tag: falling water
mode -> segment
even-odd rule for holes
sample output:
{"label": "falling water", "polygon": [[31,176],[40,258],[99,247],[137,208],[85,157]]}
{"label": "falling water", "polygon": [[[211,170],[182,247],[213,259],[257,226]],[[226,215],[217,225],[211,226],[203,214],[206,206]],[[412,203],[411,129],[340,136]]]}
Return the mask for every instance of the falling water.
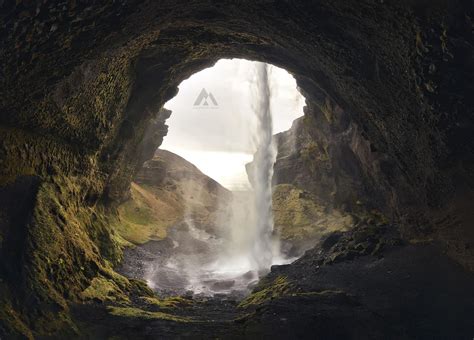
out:
{"label": "falling water", "polygon": [[255,261],[258,265],[258,270],[268,270],[271,266],[273,257],[272,250],[273,217],[272,210],[272,189],[271,184],[273,173],[273,166],[275,162],[276,152],[272,137],[272,117],[270,101],[271,95],[269,80],[269,66],[264,63],[255,63],[256,72],[255,93],[255,102],[253,107],[257,120],[255,135],[257,150],[254,156],[253,169],[250,171],[251,181],[254,191],[255,221],[253,237],[252,254]]}
{"label": "falling water", "polygon": [[[272,184],[273,169],[277,152],[273,137],[271,102],[270,69],[266,63],[254,63],[254,76],[251,84],[252,104],[255,120],[249,137],[254,141],[255,152],[253,160],[247,171],[253,190],[242,192],[234,192],[230,203],[225,203],[217,223],[223,231],[220,239],[201,231],[198,233],[191,216],[186,216],[184,223],[187,227],[187,232],[174,231],[169,233],[178,250],[182,248],[186,250],[175,254],[166,261],[154,262],[148,268],[145,277],[153,288],[160,289],[174,287],[176,291],[192,291],[196,294],[212,295],[216,293],[244,293],[250,291],[260,277],[268,272],[273,264],[285,264],[290,260],[281,256],[278,239],[273,237]],[[207,251],[192,250],[193,244],[207,244]],[[194,192],[190,196],[198,198],[198,194]]]}
{"label": "falling water", "polygon": [[225,247],[216,264],[217,269],[228,273],[240,274],[252,272],[254,279],[269,271],[272,264],[283,262],[280,255],[278,240],[272,237],[273,231],[272,192],[271,184],[274,164],[276,159],[276,147],[273,141],[271,102],[271,92],[269,68],[267,64],[257,62],[253,64],[254,72],[251,84],[252,106],[255,116],[255,124],[252,124],[251,138],[253,139],[256,151],[252,163],[248,165],[247,171],[252,188],[251,192],[241,193],[234,193],[234,198],[229,215],[225,219],[223,225],[228,226],[229,235],[225,243]]}

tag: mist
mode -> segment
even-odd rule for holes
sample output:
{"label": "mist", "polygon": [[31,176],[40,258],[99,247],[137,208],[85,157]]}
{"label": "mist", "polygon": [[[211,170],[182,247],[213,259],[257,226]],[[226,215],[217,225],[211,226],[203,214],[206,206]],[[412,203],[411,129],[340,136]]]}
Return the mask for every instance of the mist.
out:
{"label": "mist", "polygon": [[[174,123],[169,121],[170,133],[162,147],[180,154],[199,168],[210,164],[215,167],[203,172],[209,175],[215,170],[214,178],[220,179],[231,174],[232,192],[223,188],[210,198],[207,184],[196,180],[195,173],[184,174],[176,189],[180,193],[184,207],[182,222],[172,228],[167,236],[173,242],[167,246],[170,256],[148,263],[145,278],[152,288],[165,294],[170,294],[191,292],[198,295],[231,294],[242,296],[250,292],[261,277],[269,272],[272,265],[286,263],[292,260],[281,254],[278,236],[273,232],[272,193],[273,167],[277,154],[274,138],[275,116],[279,130],[289,128],[293,118],[301,114],[297,109],[302,101],[301,95],[297,95],[296,84],[290,75],[286,78],[281,75],[282,70],[261,62],[239,61],[238,66],[246,65],[245,70],[239,69],[242,82],[238,88],[240,97],[246,99],[246,105],[240,107],[237,115],[234,107],[229,116],[217,110],[225,110],[226,106],[218,92],[197,110],[189,110],[194,114],[198,111],[209,124],[197,123],[190,129],[178,126],[181,139],[173,134]],[[286,117],[281,118],[281,97],[284,87],[277,80],[290,78],[293,82],[293,94],[287,97],[285,106],[289,111]],[[183,141],[191,137],[190,132],[207,135],[201,140],[195,140],[186,148]],[[235,126],[227,136],[223,123],[227,116]],[[201,92],[197,100],[193,101],[193,106],[199,105],[211,91]]]}

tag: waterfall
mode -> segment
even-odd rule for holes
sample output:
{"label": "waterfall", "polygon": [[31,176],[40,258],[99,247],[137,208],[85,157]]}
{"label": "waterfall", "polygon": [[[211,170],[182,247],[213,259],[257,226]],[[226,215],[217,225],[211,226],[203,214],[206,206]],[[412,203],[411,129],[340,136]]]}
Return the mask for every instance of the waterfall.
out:
{"label": "waterfall", "polygon": [[228,273],[241,274],[251,271],[256,275],[264,274],[270,270],[271,265],[283,262],[280,255],[279,242],[273,236],[272,187],[273,166],[276,159],[276,147],[273,141],[273,133],[271,103],[271,92],[269,66],[264,63],[256,62],[253,66],[253,75],[250,88],[251,96],[251,107],[254,113],[254,121],[251,125],[250,137],[254,143],[255,152],[252,163],[248,166],[247,171],[252,187],[251,191],[243,193],[234,192],[234,199],[229,208],[229,214],[225,216],[220,224],[227,227],[228,235],[225,239],[223,248],[219,255],[219,259],[215,262],[214,270]]}
{"label": "waterfall", "polygon": [[254,62],[251,69],[250,93],[248,97],[253,114],[248,122],[249,129],[246,136],[253,144],[254,153],[253,160],[247,167],[247,174],[252,185],[252,190],[234,191],[231,200],[222,200],[222,205],[216,211],[216,228],[213,235],[201,230],[194,219],[191,207],[201,202],[199,191],[192,185],[188,191],[184,181],[181,186],[184,196],[190,199],[186,204],[185,220],[168,233],[175,247],[169,251],[170,256],[165,260],[156,261],[147,269],[146,278],[150,285],[156,289],[169,289],[172,285],[176,291],[192,291],[196,294],[212,295],[218,293],[242,294],[251,290],[261,276],[268,274],[272,265],[287,263],[288,259],[281,256],[279,241],[273,234],[272,185],[273,168],[276,158],[277,152],[273,137],[273,129],[271,99],[272,99],[270,66],[264,63]]}
{"label": "waterfall", "polygon": [[254,138],[256,143],[257,151],[254,156],[253,167],[249,174],[254,191],[254,197],[255,223],[253,233],[252,256],[259,270],[268,270],[271,266],[274,254],[272,248],[273,217],[272,208],[272,185],[273,167],[276,157],[276,148],[272,137],[273,133],[272,129],[271,94],[269,79],[269,67],[266,63],[255,63],[256,79],[254,86],[254,103],[253,108],[257,121]]}

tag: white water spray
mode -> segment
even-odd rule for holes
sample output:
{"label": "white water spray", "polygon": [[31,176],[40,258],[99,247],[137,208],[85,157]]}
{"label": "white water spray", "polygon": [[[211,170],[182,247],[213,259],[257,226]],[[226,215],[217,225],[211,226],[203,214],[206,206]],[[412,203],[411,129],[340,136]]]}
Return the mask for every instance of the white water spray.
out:
{"label": "white water spray", "polygon": [[[287,263],[291,260],[280,255],[280,247],[278,238],[273,236],[272,187],[273,168],[277,152],[273,137],[273,130],[271,100],[271,81],[270,66],[256,61],[253,65],[253,76],[250,87],[252,108],[255,120],[251,125],[249,137],[254,143],[255,154],[252,162],[247,171],[253,190],[233,192],[232,202],[222,202],[223,206],[218,209],[220,213],[216,215],[216,224],[219,237],[215,238],[207,233],[198,233],[191,214],[186,214],[184,224],[188,229],[184,231],[174,230],[169,236],[177,246],[173,250],[173,255],[167,260],[153,263],[147,272],[146,277],[151,286],[159,290],[168,290],[174,288],[175,292],[192,291],[196,294],[213,295],[217,293],[244,294],[251,290],[261,276],[269,272],[272,265]],[[193,204],[200,200],[198,192],[192,191],[188,196],[192,197],[192,202],[187,202],[186,206]]]}
{"label": "white water spray", "polygon": [[272,137],[273,133],[271,103],[271,92],[269,67],[266,63],[254,62],[253,67],[253,75],[250,89],[252,101],[251,107],[254,113],[255,122],[252,126],[250,137],[254,143],[255,152],[253,161],[247,169],[249,180],[252,184],[252,190],[244,193],[234,193],[234,199],[229,214],[223,224],[228,226],[229,235],[225,243],[225,248],[216,263],[216,269],[237,273],[253,272],[257,277],[270,271],[271,264],[282,263],[278,240],[273,237],[272,188],[273,165],[276,159],[277,150]]}
{"label": "white water spray", "polygon": [[272,238],[273,228],[272,197],[272,184],[273,168],[276,157],[276,148],[273,142],[273,137],[271,103],[271,91],[269,81],[269,65],[260,62],[255,64],[256,73],[255,92],[255,102],[253,107],[257,120],[257,124],[254,138],[256,142],[257,151],[254,156],[253,168],[250,172],[251,180],[254,189],[255,221],[253,236],[252,255],[258,266],[258,270],[268,270],[273,262]]}

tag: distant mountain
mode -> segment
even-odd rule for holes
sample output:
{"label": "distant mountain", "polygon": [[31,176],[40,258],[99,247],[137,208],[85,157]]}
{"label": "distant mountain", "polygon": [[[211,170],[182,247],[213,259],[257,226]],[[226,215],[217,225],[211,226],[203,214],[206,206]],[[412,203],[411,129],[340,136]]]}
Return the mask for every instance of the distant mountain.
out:
{"label": "distant mountain", "polygon": [[119,206],[120,223],[117,229],[120,235],[128,241],[135,244],[140,244],[152,240],[159,240],[166,237],[168,228],[190,218],[197,228],[204,229],[208,232],[215,232],[216,227],[217,215],[231,198],[231,192],[214,180],[204,174],[195,166],[183,158],[171,152],[158,149],[153,158],[145,163],[135,178],[131,186],[131,194],[129,199]]}

